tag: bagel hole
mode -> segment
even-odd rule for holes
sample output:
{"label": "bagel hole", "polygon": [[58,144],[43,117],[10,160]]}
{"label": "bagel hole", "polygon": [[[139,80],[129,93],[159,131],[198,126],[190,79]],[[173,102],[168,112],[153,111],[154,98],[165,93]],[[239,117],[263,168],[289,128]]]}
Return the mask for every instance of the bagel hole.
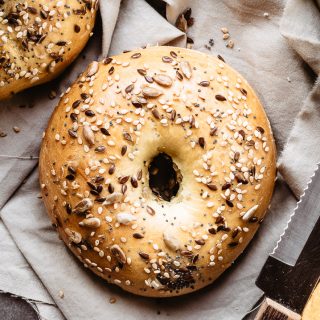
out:
{"label": "bagel hole", "polygon": [[150,163],[148,168],[149,174],[149,185],[153,193],[157,196],[164,200],[169,202],[172,198],[176,196],[180,186],[182,180],[182,176],[180,171],[178,167],[173,161],[169,155],[165,153],[160,153],[154,157]]}

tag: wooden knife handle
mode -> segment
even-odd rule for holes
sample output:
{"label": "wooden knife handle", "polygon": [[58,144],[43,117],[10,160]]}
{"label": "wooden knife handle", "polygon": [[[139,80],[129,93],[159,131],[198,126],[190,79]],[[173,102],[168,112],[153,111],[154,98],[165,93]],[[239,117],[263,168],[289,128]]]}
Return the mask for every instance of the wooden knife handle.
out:
{"label": "wooden knife handle", "polygon": [[265,298],[261,305],[257,314],[254,320],[300,320],[302,319],[300,315],[296,313],[276,302],[268,298]]}

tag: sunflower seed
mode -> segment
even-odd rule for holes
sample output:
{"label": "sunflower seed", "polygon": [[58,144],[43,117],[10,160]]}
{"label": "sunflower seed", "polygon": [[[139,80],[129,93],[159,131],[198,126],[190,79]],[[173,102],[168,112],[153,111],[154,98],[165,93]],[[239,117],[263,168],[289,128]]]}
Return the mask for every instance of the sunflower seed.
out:
{"label": "sunflower seed", "polygon": [[192,75],[192,72],[191,67],[188,61],[181,61],[180,63],[180,67],[184,76],[188,79],[190,79]]}
{"label": "sunflower seed", "polygon": [[110,64],[111,63],[113,59],[111,57],[107,57],[103,60],[103,64],[106,65]]}
{"label": "sunflower seed", "polygon": [[172,230],[166,230],[163,234],[163,238],[164,242],[169,249],[176,251],[180,248],[180,243],[178,239],[172,234]]}
{"label": "sunflower seed", "polygon": [[171,57],[167,56],[163,56],[162,59],[163,62],[167,63],[171,63],[173,60]]}
{"label": "sunflower seed", "polygon": [[69,241],[74,242],[72,243],[78,244],[82,241],[82,237],[81,234],[75,231],[68,229],[70,228],[65,228],[65,230],[64,230],[68,237],[69,237]]}
{"label": "sunflower seed", "polygon": [[108,130],[104,128],[100,128],[100,130],[103,135],[110,136],[110,134]]}
{"label": "sunflower seed", "polygon": [[80,226],[82,226],[90,228],[99,228],[101,224],[101,223],[100,219],[95,217],[90,217],[92,218],[87,218],[85,219],[80,222],[79,223]]}
{"label": "sunflower seed", "polygon": [[144,77],[147,82],[149,83],[153,83],[154,81],[154,80],[151,76],[145,75]]}
{"label": "sunflower seed", "polygon": [[247,90],[243,88],[240,88],[240,92],[245,96],[247,96]]}
{"label": "sunflower seed", "polygon": [[70,129],[69,128],[68,133],[70,136],[70,137],[75,138],[79,137],[78,136],[76,132]]}
{"label": "sunflower seed", "polygon": [[116,245],[111,246],[110,249],[111,253],[120,263],[125,264],[126,262],[126,256],[122,249],[121,250],[120,246],[115,244]]}
{"label": "sunflower seed", "polygon": [[220,55],[218,55],[217,58],[222,61],[225,62],[224,58]]}
{"label": "sunflower seed", "polygon": [[124,156],[125,155],[127,150],[127,146],[125,144],[123,147],[122,145],[121,151],[121,155]]}
{"label": "sunflower seed", "polygon": [[210,190],[215,191],[219,190],[218,189],[216,185],[212,184],[207,184],[207,186]]}
{"label": "sunflower seed", "polygon": [[94,145],[95,141],[94,133],[93,132],[90,126],[86,125],[84,125],[83,128],[83,135],[85,139],[88,143],[90,145]]}
{"label": "sunflower seed", "polygon": [[198,84],[203,87],[208,87],[210,84],[210,82],[208,81],[202,81]]}
{"label": "sunflower seed", "polygon": [[111,176],[115,171],[115,166],[116,165],[112,164],[109,169],[108,172]]}
{"label": "sunflower seed", "polygon": [[262,134],[264,134],[265,131],[264,128],[263,128],[259,126],[257,126],[257,130]]}
{"label": "sunflower seed", "polygon": [[93,207],[93,201],[89,198],[85,198],[76,204],[76,205],[73,210],[74,213],[84,213]]}
{"label": "sunflower seed", "polygon": [[242,220],[246,221],[249,220],[256,211],[259,206],[257,205],[254,206],[248,210],[247,211],[242,217]]}
{"label": "sunflower seed", "polygon": [[244,130],[240,129],[242,130],[239,130],[239,134],[241,135],[244,140],[245,138],[245,134]]}
{"label": "sunflower seed", "polygon": [[126,132],[124,132],[123,135],[124,139],[130,142],[133,142],[133,140],[130,134]]}
{"label": "sunflower seed", "polygon": [[111,195],[114,191],[114,188],[112,184],[110,183],[108,186],[108,191]]}
{"label": "sunflower seed", "polygon": [[117,221],[121,224],[126,225],[130,224],[132,222],[137,220],[136,217],[129,213],[118,213],[116,217]]}
{"label": "sunflower seed", "polygon": [[132,84],[128,85],[125,89],[125,92],[128,93],[130,93],[134,88],[134,84]]}
{"label": "sunflower seed", "polygon": [[85,113],[86,116],[91,117],[95,116],[95,112],[89,109],[90,110],[86,110]]}
{"label": "sunflower seed", "polygon": [[155,108],[152,109],[152,114],[156,119],[160,119],[160,115],[157,109]]}
{"label": "sunflower seed", "polygon": [[136,178],[135,177],[131,177],[131,186],[132,184],[133,188],[137,188],[138,187],[138,183]]}
{"label": "sunflower seed", "polygon": [[152,207],[148,206],[146,207],[148,214],[149,214],[153,216],[154,214],[155,216],[155,211]]}
{"label": "sunflower seed", "polygon": [[123,176],[118,178],[118,181],[120,184],[124,184],[129,180],[129,176]]}
{"label": "sunflower seed", "polygon": [[246,180],[242,173],[238,172],[235,174],[235,177],[238,183],[247,184],[248,184],[248,180]]}
{"label": "sunflower seed", "polygon": [[199,137],[198,142],[201,148],[204,148],[205,146],[205,141],[204,137]]}
{"label": "sunflower seed", "polygon": [[222,95],[218,94],[215,96],[216,100],[221,101],[226,101],[227,99]]}
{"label": "sunflower seed", "polygon": [[135,53],[132,55],[131,56],[132,59],[136,59],[141,57],[141,53],[137,52],[138,53]]}
{"label": "sunflower seed", "polygon": [[123,195],[126,193],[127,189],[127,185],[125,184],[124,183],[121,187],[121,191]]}
{"label": "sunflower seed", "polygon": [[156,83],[162,86],[168,87],[172,85],[172,80],[170,76],[163,74],[158,74],[153,77],[153,78]]}
{"label": "sunflower seed", "polygon": [[148,98],[155,98],[161,95],[162,93],[163,92],[153,87],[145,86],[142,90],[143,95]]}
{"label": "sunflower seed", "polygon": [[177,79],[181,81],[182,79],[183,81],[183,77],[181,73],[180,73],[177,69],[176,74]]}
{"label": "sunflower seed", "polygon": [[214,136],[217,132],[218,128],[217,127],[213,127],[215,128],[210,129],[210,136]]}
{"label": "sunflower seed", "polygon": [[140,75],[145,76],[146,74],[146,70],[142,69],[137,69],[137,71]]}
{"label": "sunflower seed", "polygon": [[222,190],[226,190],[230,188],[231,186],[231,184],[227,182],[228,183],[226,183],[222,186]]}
{"label": "sunflower seed", "polygon": [[117,202],[121,201],[122,197],[123,199],[123,194],[118,192],[113,192],[112,194],[108,195],[103,203],[103,205],[108,205],[113,204]]}
{"label": "sunflower seed", "polygon": [[226,203],[229,207],[233,207],[234,206],[232,202],[233,201],[231,201],[228,199],[226,199]]}
{"label": "sunflower seed", "polygon": [[176,52],[172,51],[170,51],[170,53],[171,57],[176,58],[177,58],[177,56]]}
{"label": "sunflower seed", "polygon": [[94,151],[98,153],[104,153],[106,149],[105,146],[101,146],[103,145],[96,147]]}
{"label": "sunflower seed", "polygon": [[145,237],[140,233],[134,233],[133,236],[135,239],[141,239]]}
{"label": "sunflower seed", "polygon": [[99,63],[97,61],[93,61],[89,66],[87,74],[88,77],[90,77],[94,75],[98,72],[99,67]]}
{"label": "sunflower seed", "polygon": [[70,119],[74,122],[77,122],[78,121],[78,117],[75,113],[71,113],[70,115]]}
{"label": "sunflower seed", "polygon": [[143,252],[139,252],[140,257],[145,260],[149,260],[149,254]]}
{"label": "sunflower seed", "polygon": [[113,65],[108,71],[108,74],[111,75],[113,74],[115,69]]}
{"label": "sunflower seed", "polygon": [[75,109],[76,108],[81,104],[81,100],[77,100],[73,102],[72,107],[73,108]]}
{"label": "sunflower seed", "polygon": [[142,108],[142,104],[137,100],[133,100],[131,101],[133,106],[136,108]]}

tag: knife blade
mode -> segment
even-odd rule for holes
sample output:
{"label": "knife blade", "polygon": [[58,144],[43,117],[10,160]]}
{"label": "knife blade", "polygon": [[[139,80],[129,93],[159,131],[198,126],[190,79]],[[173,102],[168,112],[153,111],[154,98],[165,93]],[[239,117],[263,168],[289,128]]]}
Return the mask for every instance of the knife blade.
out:
{"label": "knife blade", "polygon": [[[297,314],[301,314],[308,299],[319,280],[320,276],[320,171],[318,163],[317,168],[290,219],[285,230],[273,251],[269,256],[256,281],[256,285],[265,292],[270,301],[274,301],[281,305],[286,307],[293,311]],[[295,250],[292,249],[294,243]]]}

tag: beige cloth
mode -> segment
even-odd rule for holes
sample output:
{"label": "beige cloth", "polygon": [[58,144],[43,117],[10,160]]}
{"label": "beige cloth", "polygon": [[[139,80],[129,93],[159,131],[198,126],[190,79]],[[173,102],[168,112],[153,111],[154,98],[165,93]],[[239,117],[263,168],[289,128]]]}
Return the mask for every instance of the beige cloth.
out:
{"label": "beige cloth", "polygon": [[316,163],[320,163],[320,1],[289,0],[286,7],[281,23],[281,32],[290,44],[303,59],[313,70],[318,77],[313,89],[307,98],[302,109],[296,119],[292,130],[284,151],[279,160],[279,170],[286,180],[297,197],[303,192],[303,189],[312,173],[316,168]]}
{"label": "beige cloth", "polygon": [[[7,231],[3,247],[16,245],[20,249],[2,250],[0,242],[0,255],[1,259],[0,278],[7,272],[6,279],[0,283],[0,290],[10,291],[27,298],[47,302],[46,307],[55,303],[68,320],[96,319],[149,319],[156,316],[160,320],[169,316],[174,319],[218,319],[237,320],[245,315],[261,293],[254,284],[258,272],[282,231],[295,204],[295,198],[282,180],[278,181],[270,212],[250,247],[234,266],[213,285],[192,295],[169,300],[147,299],[130,295],[113,286],[107,285],[82,268],[66,249],[52,229],[41,202],[37,197],[39,191],[37,179],[36,160],[27,160],[29,155],[37,156],[42,132],[57,99],[51,101],[46,98],[52,86],[59,93],[69,85],[91,60],[97,58],[102,51],[116,53],[144,45],[174,41],[182,43],[185,39],[181,32],[168,23],[143,0],[105,0],[101,0],[101,10],[103,17],[103,44],[101,50],[99,34],[92,38],[81,58],[77,60],[60,79],[48,85],[30,90],[1,105],[0,111],[0,128],[8,133],[8,137],[0,139],[0,201],[1,215]],[[294,150],[295,138],[283,149],[296,118],[308,93],[312,89],[313,79],[306,70],[304,62],[280,34],[279,28],[284,2],[276,0],[228,0],[220,1],[198,0],[168,0],[167,13],[170,21],[174,22],[179,13],[187,6],[192,6],[196,24],[190,29],[190,36],[195,40],[195,49],[210,53],[205,47],[211,37],[216,40],[210,54],[221,54],[226,61],[242,73],[255,88],[264,104],[272,124],[280,153],[285,154],[288,147]],[[229,27],[231,36],[235,41],[235,49],[226,48],[222,38],[220,27]],[[310,131],[317,130],[319,124],[306,120],[304,124]],[[292,176],[284,175],[292,189],[295,173],[291,170]],[[21,134],[14,134],[11,128],[14,124],[22,128]],[[48,320],[63,318],[53,312],[50,316],[46,313]],[[16,281],[9,284],[19,272],[21,278],[30,281]],[[117,304],[109,304],[108,300],[112,295],[118,298]],[[29,172],[33,171],[26,184],[20,185]],[[286,160],[281,167],[283,174],[289,166]],[[317,20],[313,19],[312,27],[320,29]],[[20,104],[34,105],[33,108],[19,108]],[[295,152],[287,152],[289,161],[295,156]],[[8,263],[15,251],[14,266]],[[65,296],[62,300],[57,293],[63,289]],[[298,179],[297,186],[302,189],[304,182]],[[300,169],[305,163],[298,162],[295,166]],[[305,143],[312,146],[309,135]],[[309,11],[300,10],[307,17]],[[269,18],[264,17],[265,12],[269,12]],[[16,160],[15,156],[24,157]],[[312,168],[313,163],[307,165]]]}

